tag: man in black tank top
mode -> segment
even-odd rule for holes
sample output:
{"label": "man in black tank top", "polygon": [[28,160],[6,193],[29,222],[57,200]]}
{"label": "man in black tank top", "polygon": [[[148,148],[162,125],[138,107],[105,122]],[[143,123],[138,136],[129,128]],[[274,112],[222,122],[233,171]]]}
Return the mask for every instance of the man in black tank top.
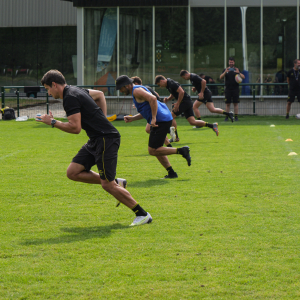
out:
{"label": "man in black tank top", "polygon": [[[177,129],[177,124],[175,119],[173,119],[172,123],[172,127],[170,127],[170,133],[171,137],[170,141],[166,136],[165,142],[165,145],[168,147],[172,147],[171,143],[174,142],[178,142],[180,141],[178,136]],[[150,87],[146,85],[145,87],[156,97],[158,101],[163,102],[160,98],[159,94]],[[142,85],[142,80],[140,77],[136,76],[130,78],[132,79],[135,85]],[[146,125],[145,131],[149,134],[150,134],[151,126],[148,122]]]}
{"label": "man in black tank top", "polygon": [[215,132],[218,137],[219,133],[218,128],[218,123],[211,124],[207,122],[200,120],[195,120],[194,113],[192,108],[193,104],[190,97],[183,89],[179,83],[169,78],[165,78],[165,77],[161,75],[157,75],[155,79],[155,83],[160,87],[166,87],[170,93],[169,97],[163,98],[165,103],[174,98],[178,101],[174,105],[172,112],[173,120],[182,113],[184,113],[185,117],[190,124],[191,125],[202,127],[209,127]]}
{"label": "man in black tank top", "polygon": [[194,92],[198,92],[198,99],[194,102],[193,107],[194,112],[197,119],[201,121],[201,118],[199,108],[203,102],[211,113],[223,114],[230,118],[233,123],[233,112],[228,113],[223,110],[219,108],[215,108],[213,102],[212,98],[212,94],[211,92],[206,85],[206,81],[196,74],[192,73],[190,73],[186,70],[181,70],[180,75],[183,79],[188,80],[192,83],[193,87],[192,91]]}
{"label": "man in black tank top", "polygon": [[[38,116],[36,120],[61,130],[68,133],[79,134],[82,128],[85,130],[89,138],[87,142],[73,159],[67,170],[67,177],[72,180],[92,184],[100,184],[104,190],[105,190],[133,211],[136,215],[136,217],[130,226],[135,226],[150,223],[152,219],[151,215],[148,213],[137,203],[126,189],[126,180],[122,181],[119,186],[115,178],[117,163],[118,151],[120,144],[120,135],[116,128],[107,120],[106,116],[103,112],[106,108],[105,99],[102,92],[93,90],[87,90],[72,86],[67,85],[64,77],[58,70],[50,70],[42,78],[41,83],[46,89],[49,95],[56,99],[63,99],[63,105],[67,115],[68,122],[62,122],[54,119],[52,113]],[[99,174],[90,169],[94,164],[98,166]]]}
{"label": "man in black tank top", "polygon": [[287,103],[286,114],[286,119],[289,119],[289,114],[291,107],[292,103],[295,101],[295,97],[297,97],[298,102],[300,103],[300,78],[299,74],[300,70],[300,60],[295,58],[294,63],[294,67],[290,70],[288,71],[287,76],[287,82],[289,85],[289,90]]}

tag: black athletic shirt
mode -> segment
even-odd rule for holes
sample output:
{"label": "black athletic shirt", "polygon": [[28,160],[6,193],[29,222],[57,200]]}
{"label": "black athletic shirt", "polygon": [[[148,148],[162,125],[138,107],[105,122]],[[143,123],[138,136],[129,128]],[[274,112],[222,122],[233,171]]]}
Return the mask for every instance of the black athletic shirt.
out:
{"label": "black athletic shirt", "polygon": [[[180,86],[181,85],[177,82],[169,78],[167,78],[167,87],[166,87],[170,93],[174,96],[177,101],[178,99],[179,93],[177,91]],[[189,95],[184,91],[184,95],[182,101],[191,101],[191,99]]]}
{"label": "black athletic shirt", "polygon": [[162,102],[160,99],[160,98],[156,92],[150,87],[146,85],[145,87],[150,91],[152,95],[154,95],[157,99],[158,101]]}
{"label": "black athletic shirt", "polygon": [[[199,76],[197,74],[191,73],[190,74],[190,80],[192,84],[196,89],[198,92],[199,93],[200,93],[202,88],[202,84],[201,84],[203,79]],[[208,88],[206,85],[205,90],[205,92]]]}
{"label": "black athletic shirt", "polygon": [[103,113],[100,107],[99,108],[93,99],[89,94],[88,90],[79,88],[74,86],[67,85],[64,89],[63,94],[63,105],[65,112],[66,110],[67,117],[77,113],[81,113],[81,126],[86,132],[89,138],[95,138],[109,135],[112,137],[120,137],[120,135],[116,128],[108,121],[106,117]]}
{"label": "black athletic shirt", "polygon": [[[289,79],[289,86],[290,90],[295,91],[299,91],[300,89],[300,79],[299,75],[300,71],[298,69],[297,72],[294,68],[290,70],[289,70],[287,74],[287,76]],[[298,81],[297,79],[298,77]]]}
{"label": "black athletic shirt", "polygon": [[[225,77],[225,85],[227,89],[233,90],[237,89],[237,90],[239,89],[239,85],[235,80],[235,76],[239,73],[237,73],[233,71],[228,71],[230,72],[226,72]],[[224,73],[226,69],[224,69],[222,73]]]}

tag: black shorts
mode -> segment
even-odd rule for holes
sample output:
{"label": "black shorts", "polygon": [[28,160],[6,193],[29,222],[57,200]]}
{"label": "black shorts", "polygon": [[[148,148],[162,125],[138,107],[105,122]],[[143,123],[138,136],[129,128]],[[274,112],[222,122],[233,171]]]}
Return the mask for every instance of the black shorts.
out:
{"label": "black shorts", "polygon": [[212,92],[210,90],[206,90],[205,92],[204,90],[204,98],[202,100],[198,98],[197,101],[201,102],[205,104],[209,102],[211,103],[213,102],[212,97]]}
{"label": "black shorts", "polygon": [[295,91],[289,90],[288,98],[287,102],[293,103],[295,101],[295,97],[297,97],[298,102],[300,102],[300,91]]}
{"label": "black shorts", "polygon": [[114,180],[116,175],[117,160],[118,154],[118,150],[120,146],[120,137],[108,138],[110,137],[98,137],[100,138],[90,140],[81,148],[77,154],[73,159],[72,162],[77,163],[84,166],[86,171],[90,171],[93,165],[97,165],[100,176],[101,179],[109,181],[109,182]]}
{"label": "black shorts", "polygon": [[172,119],[171,121],[163,122],[157,122],[158,127],[151,127],[150,133],[148,147],[156,149],[163,146],[166,136],[170,131],[170,127],[172,126]]}
{"label": "black shorts", "polygon": [[225,102],[226,104],[233,103],[237,103],[241,102],[239,100],[239,89],[229,90],[231,89],[226,89],[225,92]]}
{"label": "black shorts", "polygon": [[193,104],[191,100],[190,99],[182,101],[177,112],[174,112],[174,110],[171,111],[177,116],[181,115],[183,112],[186,119],[187,119],[192,116],[194,116],[193,108]]}

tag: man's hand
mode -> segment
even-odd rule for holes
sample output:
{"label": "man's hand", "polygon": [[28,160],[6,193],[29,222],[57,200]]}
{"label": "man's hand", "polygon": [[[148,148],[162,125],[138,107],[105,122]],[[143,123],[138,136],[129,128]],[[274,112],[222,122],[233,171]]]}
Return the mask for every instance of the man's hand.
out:
{"label": "man's hand", "polygon": [[158,125],[156,123],[156,118],[153,118],[152,116],[151,124],[149,124],[153,127],[158,127]]}
{"label": "man's hand", "polygon": [[239,69],[237,68],[236,67],[234,72],[236,73],[240,73]]}
{"label": "man's hand", "polygon": [[198,95],[200,100],[204,99],[204,95],[203,92],[200,92]]}
{"label": "man's hand", "polygon": [[193,92],[196,92],[196,88],[194,86],[192,89]]}
{"label": "man's hand", "polygon": [[176,102],[173,107],[173,111],[176,112],[179,110],[179,104],[180,103]]}
{"label": "man's hand", "polygon": [[124,119],[125,123],[128,123],[133,121],[133,116],[124,116]]}
{"label": "man's hand", "polygon": [[51,120],[52,122],[53,116],[51,112],[50,111],[50,115],[44,114],[36,118],[37,123],[38,122],[42,122],[48,125],[51,125]]}
{"label": "man's hand", "polygon": [[163,103],[167,103],[168,102],[168,98],[166,96],[163,101],[165,102]]}

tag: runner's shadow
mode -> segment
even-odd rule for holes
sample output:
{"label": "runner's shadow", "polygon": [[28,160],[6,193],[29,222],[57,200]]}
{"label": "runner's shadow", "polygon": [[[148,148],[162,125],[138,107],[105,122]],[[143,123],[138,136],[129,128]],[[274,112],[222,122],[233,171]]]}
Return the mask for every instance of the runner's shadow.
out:
{"label": "runner's shadow", "polygon": [[168,184],[174,181],[189,181],[189,178],[188,180],[184,179],[166,179],[160,178],[162,179],[153,179],[142,181],[138,181],[130,183],[130,187],[144,187],[148,188],[152,186],[159,186],[163,185]]}
{"label": "runner's shadow", "polygon": [[56,237],[45,239],[38,239],[26,240],[20,244],[30,246],[30,245],[53,244],[72,243],[74,242],[83,241],[94,238],[104,238],[108,237],[112,234],[112,230],[125,229],[131,228],[129,226],[125,226],[116,222],[115,224],[105,226],[87,227],[80,227],[60,228],[61,232],[68,233],[68,235],[63,234],[63,235]]}

